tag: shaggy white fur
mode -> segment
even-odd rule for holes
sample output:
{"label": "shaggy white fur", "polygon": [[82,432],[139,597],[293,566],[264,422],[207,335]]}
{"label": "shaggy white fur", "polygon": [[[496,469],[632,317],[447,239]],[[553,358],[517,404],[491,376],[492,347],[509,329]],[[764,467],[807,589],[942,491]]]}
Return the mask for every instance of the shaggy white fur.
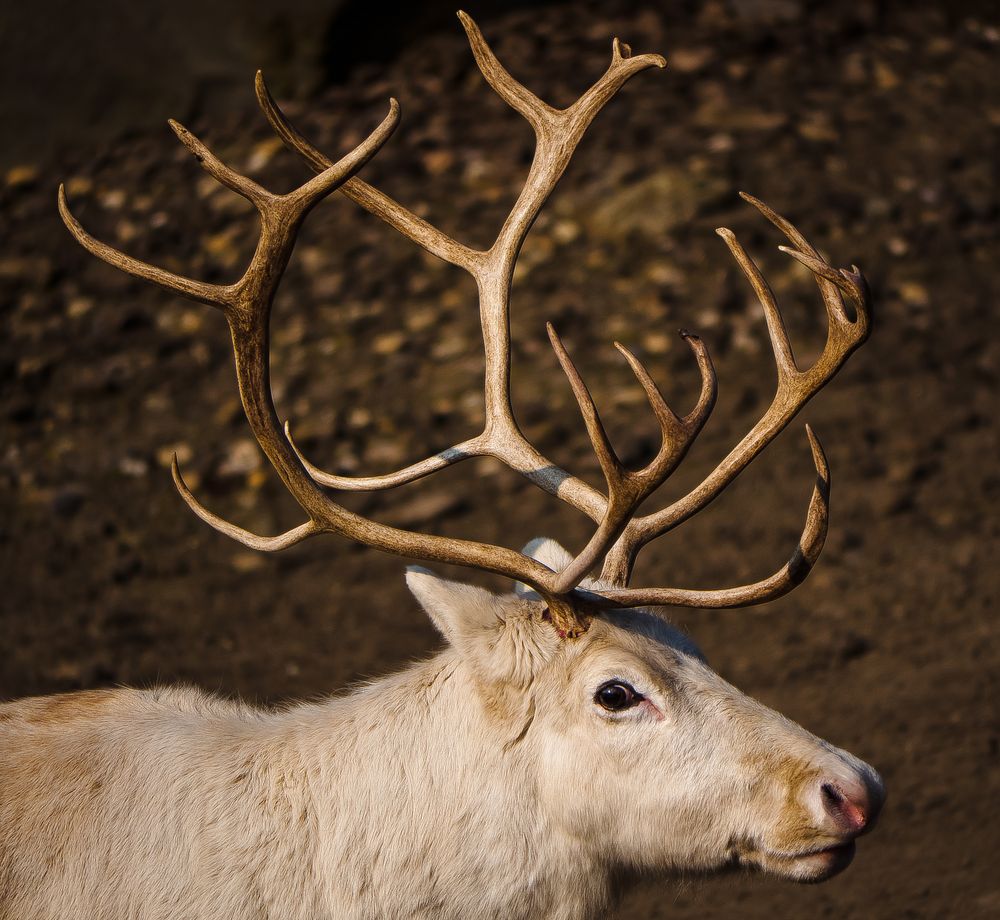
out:
{"label": "shaggy white fur", "polygon": [[[195,689],[90,691],[0,705],[0,919],[177,920],[320,920],[593,918],[607,909],[625,881],[640,874],[717,869],[740,861],[794,878],[819,879],[842,867],[838,849],[849,837],[822,803],[822,783],[866,795],[872,812],[881,796],[880,780],[871,768],[746,697],[712,672],[690,642],[649,612],[629,611],[601,616],[582,639],[561,642],[529,592],[500,596],[411,568],[408,585],[448,642],[438,656],[344,696],[274,712],[214,699]],[[604,708],[594,696],[608,682],[627,684],[639,699],[620,711]],[[560,568],[568,555],[552,541],[535,541],[528,549],[551,568]]]}

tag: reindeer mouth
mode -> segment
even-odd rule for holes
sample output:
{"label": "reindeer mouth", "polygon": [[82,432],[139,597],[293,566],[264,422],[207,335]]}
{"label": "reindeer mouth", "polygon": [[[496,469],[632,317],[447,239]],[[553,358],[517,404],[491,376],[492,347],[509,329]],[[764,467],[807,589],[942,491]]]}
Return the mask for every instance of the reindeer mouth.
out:
{"label": "reindeer mouth", "polygon": [[856,846],[853,838],[844,842],[819,849],[810,850],[797,853],[780,853],[762,849],[754,850],[740,854],[740,861],[763,871],[791,880],[803,882],[818,882],[823,881],[839,873],[848,867],[853,859]]}

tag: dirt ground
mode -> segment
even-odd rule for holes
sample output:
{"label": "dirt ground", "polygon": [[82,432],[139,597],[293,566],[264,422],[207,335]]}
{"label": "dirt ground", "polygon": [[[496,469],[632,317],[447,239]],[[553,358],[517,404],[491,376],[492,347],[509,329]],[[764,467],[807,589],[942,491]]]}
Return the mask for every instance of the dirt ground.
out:
{"label": "dirt ground", "polygon": [[[675,612],[720,672],[738,686],[878,767],[890,790],[884,818],[846,873],[819,887],[745,877],[649,884],[625,900],[619,918],[1000,917],[998,634],[996,625],[997,349],[997,24],[960,5],[745,0],[738,3],[559,6],[507,14],[483,25],[510,71],[553,104],[567,105],[606,67],[614,33],[640,51],[663,51],[670,68],[639,75],[599,117],[525,247],[513,300],[515,403],[527,434],[558,462],[599,482],[572,399],[545,340],[544,320],[555,321],[585,372],[625,458],[638,463],[655,445],[654,423],[610,340],[636,346],[677,408],[694,400],[696,369],[674,330],[683,325],[704,335],[718,364],[720,404],[688,461],[649,507],[679,496],[703,477],[767,406],[775,379],[759,309],[713,228],[729,225],[761,264],[779,295],[802,362],[816,356],[824,333],[823,307],[807,275],[777,251],[778,235],[735,196],[743,188],[788,214],[837,265],[861,264],[874,288],[876,331],[836,379],[713,507],[645,552],[634,583],[718,587],[763,577],[787,558],[800,530],[812,479],[802,419],[822,437],[833,470],[832,532],[816,572],[789,597],[754,611]],[[189,482],[211,508],[263,533],[300,520],[252,443],[236,397],[227,334],[220,316],[116,274],[74,245],[55,215],[55,183],[64,179],[76,214],[92,232],[139,257],[210,281],[236,278],[257,239],[255,220],[242,200],[215,186],[166,130],[110,137],[98,148],[65,150],[8,172],[0,190],[0,490],[0,698],[103,685],[182,681],[264,702],[325,694],[433,651],[438,640],[402,586],[402,562],[327,536],[274,556],[257,555],[209,530],[188,511],[170,484],[169,457],[177,452]],[[474,433],[481,422],[481,345],[472,284],[340,198],[314,213],[288,273],[273,320],[275,395],[309,457],[340,472],[387,471]],[[487,245],[517,193],[532,147],[528,129],[484,85],[458,27],[413,44],[386,67],[368,67],[291,112],[320,147],[334,154],[359,141],[398,96],[405,120],[363,176],[461,239]],[[388,495],[350,497],[347,504],[392,523],[519,546],[542,531],[578,548],[589,534],[586,521],[491,462],[474,462]],[[249,82],[244,108],[190,126],[224,158],[278,190],[307,177],[256,114]]]}

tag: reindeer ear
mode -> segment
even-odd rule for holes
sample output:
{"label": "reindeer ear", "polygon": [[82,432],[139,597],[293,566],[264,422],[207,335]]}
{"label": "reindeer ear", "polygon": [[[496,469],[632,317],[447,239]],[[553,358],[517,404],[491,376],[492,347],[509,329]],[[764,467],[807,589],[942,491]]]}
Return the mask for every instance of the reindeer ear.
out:
{"label": "reindeer ear", "polygon": [[[553,571],[558,572],[565,568],[571,563],[573,558],[569,552],[553,539],[540,537],[532,540],[524,546],[521,552],[546,566]],[[536,598],[537,594],[528,586],[520,582],[516,582],[514,590],[518,596]]]}
{"label": "reindeer ear", "polygon": [[551,658],[558,648],[559,640],[551,624],[542,620],[540,605],[509,595],[497,595],[479,587],[446,580],[420,567],[410,567],[407,571],[407,585],[441,633],[471,667],[481,686],[493,688],[508,685],[513,689],[526,686],[540,667]]}
{"label": "reindeer ear", "polygon": [[494,630],[502,621],[503,599],[480,587],[447,580],[421,567],[413,566],[407,568],[406,582],[409,588],[443,636],[455,647],[460,648]]}

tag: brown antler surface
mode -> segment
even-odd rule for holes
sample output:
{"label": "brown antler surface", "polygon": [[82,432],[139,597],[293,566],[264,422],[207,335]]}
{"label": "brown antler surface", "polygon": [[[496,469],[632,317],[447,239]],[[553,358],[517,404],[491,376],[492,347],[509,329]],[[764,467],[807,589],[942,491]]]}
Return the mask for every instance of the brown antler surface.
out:
{"label": "brown antler surface", "polygon": [[[222,286],[189,279],[141,262],[91,237],[71,215],[61,187],[59,211],[71,232],[84,247],[116,268],[223,310],[231,330],[239,389],[250,427],[277,474],[308,516],[307,522],[277,537],[258,536],[211,513],[192,496],[174,460],[173,478],[184,499],[209,525],[255,549],[274,552],[321,532],[334,532],[382,550],[425,560],[448,562],[502,574],[530,585],[541,595],[561,633],[572,637],[586,628],[586,611],[601,607],[626,607],[640,604],[723,607],[760,603],[786,593],[806,576],[822,548],[827,526],[829,475],[820,442],[808,431],[818,477],[800,544],[789,562],[771,577],[755,584],[715,591],[627,587],[635,557],[645,543],[683,522],[714,499],[788,423],[800,409],[835,373],[869,331],[868,293],[862,274],[832,269],[793,226],[754,198],[743,196],[779,228],[794,246],[786,251],[814,272],[827,310],[830,327],[824,351],[813,367],[801,372],[795,364],[781,316],[768,284],[729,230],[718,230],[761,300],[778,370],[778,390],[766,414],[706,479],[689,494],[659,512],[636,518],[637,508],[671,475],[704,425],[715,403],[716,377],[706,346],[697,336],[682,332],[700,368],[703,388],[695,407],[681,418],[671,410],[646,368],[627,348],[615,342],[643,389],[661,429],[661,447],[644,468],[632,472],[621,463],[608,437],[591,394],[553,327],[548,327],[551,344],[575,396],[606,483],[606,495],[549,461],[523,435],[511,407],[509,305],[514,265],[530,227],[565,170],[591,121],[629,78],[647,68],[666,64],[658,54],[632,56],[630,47],[614,39],[609,69],[573,105],[554,109],[513,78],[498,61],[472,19],[459,12],[480,71],[496,93],[531,124],[537,147],[523,188],[490,249],[478,250],[455,240],[355,175],[395,130],[400,115],[395,99],[383,123],[359,146],[335,163],[315,148],[287,121],[258,72],[256,86],[259,103],[278,135],[318,173],[313,179],[286,195],[276,195],[225,165],[185,128],[171,122],[176,134],[215,179],[255,204],[261,219],[260,241],[245,274],[234,285]],[[272,303],[304,217],[322,198],[337,190],[440,258],[467,271],[477,282],[485,357],[485,427],[479,434],[399,471],[351,478],[321,471],[304,458],[277,419],[269,383],[269,322]],[[459,461],[474,456],[492,456],[593,519],[598,526],[588,543],[562,572],[554,572],[533,559],[504,547],[401,530],[356,515],[334,501],[323,487],[354,491],[382,490],[413,481]],[[602,579],[616,586],[596,593],[579,589],[580,581],[603,559]],[[849,317],[840,292],[852,299],[855,315]]]}

